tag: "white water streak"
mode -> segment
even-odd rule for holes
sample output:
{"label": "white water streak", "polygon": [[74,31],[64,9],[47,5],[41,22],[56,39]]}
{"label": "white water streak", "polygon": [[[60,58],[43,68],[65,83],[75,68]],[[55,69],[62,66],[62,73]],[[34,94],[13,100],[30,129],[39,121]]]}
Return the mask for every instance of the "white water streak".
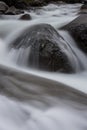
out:
{"label": "white water streak", "polygon": [[82,109],[78,111],[74,108],[72,108],[61,103],[60,105],[57,105],[54,107],[43,110],[35,108],[35,106],[33,106],[22,103],[12,101],[2,96],[0,96],[0,130],[34,130],[68,130],[86,130],[87,126],[86,120],[87,116],[87,114],[85,110],[85,107]]}
{"label": "white water streak", "polygon": [[[67,102],[63,102],[62,100],[53,98],[54,97],[48,97],[49,104],[50,103],[51,103],[49,107],[47,108],[42,106],[46,106],[46,104],[35,100],[27,103],[15,101],[8,98],[0,95],[0,130],[87,130],[87,107],[84,105],[82,106],[78,104]],[[19,33],[21,30],[34,24],[41,23],[48,23],[52,25],[56,28],[56,27],[60,27],[73,20],[73,19],[78,16],[76,15],[81,5],[80,4],[72,5],[60,5],[62,6],[50,4],[52,5],[50,5],[46,6],[34,11],[34,10],[30,12],[32,19],[31,21],[18,21],[16,16],[16,20],[1,20],[0,23],[0,38],[1,36],[0,43],[0,64],[6,66],[13,69],[14,67],[15,71],[17,71],[21,72],[21,71],[28,74],[31,74],[48,79],[52,79],[52,80],[61,82],[79,90],[87,94],[87,71],[81,73],[69,75],[56,73],[51,73],[43,72],[35,70],[29,70],[29,68],[25,68],[21,67],[20,66],[15,64],[18,55],[22,56],[21,53],[25,50],[20,50],[16,51],[13,49],[10,53],[7,47],[8,47],[8,43],[15,39],[20,33]],[[82,57],[83,55],[82,63],[87,65],[85,59],[84,54],[80,53],[80,52],[76,47],[76,52]],[[38,91],[40,92],[40,88],[39,90],[36,87],[29,84],[31,89],[33,89]],[[27,53],[26,52],[25,57],[27,57]],[[21,85],[20,81],[19,83],[18,81],[19,85]],[[38,98],[41,98],[38,94]],[[16,89],[14,87],[15,91],[16,93]],[[8,84],[8,88],[10,84]],[[17,84],[13,85],[13,87]],[[9,18],[11,18],[10,15]],[[44,96],[47,97],[47,95]],[[72,47],[74,46],[73,44]],[[20,54],[18,53],[21,52]],[[25,60],[27,59],[22,59]],[[35,107],[38,106],[40,107]]]}

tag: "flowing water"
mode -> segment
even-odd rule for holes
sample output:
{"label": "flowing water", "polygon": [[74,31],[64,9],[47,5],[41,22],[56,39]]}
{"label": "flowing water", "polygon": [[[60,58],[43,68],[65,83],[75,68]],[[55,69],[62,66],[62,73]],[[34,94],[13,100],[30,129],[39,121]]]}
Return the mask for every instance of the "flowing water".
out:
{"label": "flowing water", "polygon": [[[73,60],[70,55],[71,54],[67,54],[72,65],[76,72],[75,74],[68,74],[54,73],[36,70],[25,67],[25,61],[28,57],[27,50],[26,51],[21,48],[18,50],[13,49],[9,50],[8,45],[15,39],[19,36],[22,30],[33,25],[41,23],[47,23],[52,25],[56,30],[62,26],[68,23],[77,17],[81,4],[69,5],[59,5],[51,4],[41,8],[34,9],[29,12],[32,16],[32,20],[28,21],[20,21],[17,19],[21,16],[2,16],[0,22],[0,130],[87,130],[87,59],[85,55],[77,46],[75,42],[72,38],[68,32],[60,31],[58,30],[59,33],[70,47],[75,55],[74,54]],[[23,65],[16,64],[18,60],[22,61]],[[22,57],[24,53],[24,60]]]}

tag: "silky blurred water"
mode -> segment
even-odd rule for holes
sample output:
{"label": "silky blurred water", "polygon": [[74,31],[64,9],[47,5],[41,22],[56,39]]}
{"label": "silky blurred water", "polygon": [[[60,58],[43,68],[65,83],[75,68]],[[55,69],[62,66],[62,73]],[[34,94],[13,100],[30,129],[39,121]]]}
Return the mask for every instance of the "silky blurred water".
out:
{"label": "silky blurred water", "polygon": [[[69,5],[65,4],[61,5],[49,4],[50,5],[39,8],[31,10],[30,14],[33,20],[27,21],[21,21],[17,19],[21,16],[2,16],[0,22],[0,94],[0,130],[57,130],[87,130],[87,64],[87,60],[85,54],[77,47],[75,42],[72,38],[68,32],[59,31],[60,34],[69,45],[75,53],[76,59],[72,60],[71,56],[68,54],[70,62],[76,70],[78,72],[74,74],[68,74],[54,73],[36,70],[28,68],[24,66],[28,56],[27,50],[23,50],[21,47],[19,51],[14,49],[10,50],[8,49],[9,44],[20,35],[21,31],[30,26],[41,23],[47,23],[52,25],[56,30],[62,26],[68,23],[77,17],[80,9],[81,4],[77,4]],[[17,65],[17,61],[21,62],[22,59],[23,66],[18,64]],[[22,54],[24,54],[24,59],[22,58]],[[84,69],[81,71],[80,71],[82,67]]]}

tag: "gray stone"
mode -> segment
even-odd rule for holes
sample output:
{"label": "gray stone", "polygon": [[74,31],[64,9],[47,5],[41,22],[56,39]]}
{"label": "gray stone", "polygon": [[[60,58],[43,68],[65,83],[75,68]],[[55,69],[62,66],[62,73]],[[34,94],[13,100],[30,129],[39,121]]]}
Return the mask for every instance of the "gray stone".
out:
{"label": "gray stone", "polygon": [[0,12],[4,13],[8,8],[8,7],[4,2],[0,1]]}
{"label": "gray stone", "polygon": [[[63,39],[53,27],[47,24],[41,24],[39,25],[35,25],[29,28],[22,32],[22,33],[13,43],[10,47],[13,48],[18,49],[22,48],[26,49],[30,48],[29,50],[29,54],[27,63],[29,67],[35,68],[43,70],[52,71],[56,71],[69,73],[73,73],[74,71],[71,64],[70,63],[67,54],[63,52],[71,52],[70,54],[71,56],[72,52],[71,48],[67,45]],[[22,61],[25,57],[22,56]]]}
{"label": "gray stone", "polygon": [[17,9],[13,6],[11,6],[5,13],[5,14],[10,15],[17,15],[25,12],[22,10]]}
{"label": "gray stone", "polygon": [[68,30],[76,41],[79,48],[85,52],[87,55],[87,14],[83,14],[81,15],[77,18],[71,22],[67,25],[61,28],[61,29],[66,30]]}
{"label": "gray stone", "polygon": [[31,20],[31,16],[28,14],[25,14],[21,15],[22,16],[18,19],[21,20]]}

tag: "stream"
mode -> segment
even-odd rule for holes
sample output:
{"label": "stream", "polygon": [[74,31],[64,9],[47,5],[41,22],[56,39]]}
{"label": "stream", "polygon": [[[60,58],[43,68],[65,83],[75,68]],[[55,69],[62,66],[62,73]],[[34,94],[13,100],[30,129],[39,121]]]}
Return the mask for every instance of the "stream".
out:
{"label": "stream", "polygon": [[[60,31],[59,28],[67,24],[76,18],[80,9],[81,4],[65,4],[61,5],[49,4],[49,5],[39,8],[34,9],[29,12],[24,12],[30,14],[32,18],[30,21],[22,21],[18,20],[21,15],[13,16],[6,16],[2,15],[0,18],[0,130],[87,130],[87,58],[83,52],[77,47],[76,43],[69,33],[64,31]],[[77,73],[73,74],[68,74],[56,72],[50,72],[42,71],[30,68],[25,66],[25,61],[27,58],[27,49],[24,56],[24,59],[22,54],[24,50],[18,49],[20,50],[11,49],[10,51],[8,48],[9,44],[13,42],[21,33],[24,29],[32,26],[38,24],[45,23],[52,25],[58,32],[63,38],[74,52],[77,58],[74,57],[74,60],[72,60],[70,54],[69,56],[70,62]],[[19,60],[24,65],[18,64]]]}

